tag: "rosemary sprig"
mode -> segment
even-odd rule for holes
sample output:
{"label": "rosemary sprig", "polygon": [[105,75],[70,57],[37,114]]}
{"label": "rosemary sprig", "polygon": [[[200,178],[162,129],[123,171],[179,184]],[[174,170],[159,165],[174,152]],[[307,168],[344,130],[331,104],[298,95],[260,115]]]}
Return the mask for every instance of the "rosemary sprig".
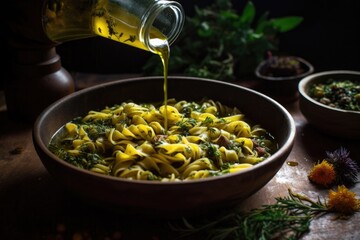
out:
{"label": "rosemary sprig", "polygon": [[191,225],[189,220],[184,218],[180,224],[170,224],[171,230],[179,232],[179,239],[192,238],[195,236],[200,236],[204,239],[219,240],[230,239],[249,240],[258,239],[262,240],[269,239],[298,239],[300,236],[309,231],[309,227],[312,219],[328,212],[326,201],[321,201],[318,197],[318,201],[314,201],[303,195],[293,193],[289,188],[288,190],[289,196],[276,198],[276,203],[269,205],[264,205],[262,208],[254,209],[247,213],[238,212],[231,212],[213,220],[209,219]]}

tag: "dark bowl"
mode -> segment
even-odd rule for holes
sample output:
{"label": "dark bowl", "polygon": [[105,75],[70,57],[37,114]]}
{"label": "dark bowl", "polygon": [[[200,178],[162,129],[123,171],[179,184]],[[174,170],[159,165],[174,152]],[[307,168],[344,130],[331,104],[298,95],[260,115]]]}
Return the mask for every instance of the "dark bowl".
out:
{"label": "dark bowl", "polygon": [[289,101],[293,101],[298,99],[299,95],[298,90],[298,84],[301,79],[313,73],[314,69],[313,65],[309,62],[302,58],[294,56],[286,56],[287,58],[291,58],[300,62],[300,66],[303,70],[303,72],[299,74],[295,75],[287,76],[269,76],[266,74],[269,64],[269,59],[263,61],[259,64],[255,70],[255,76],[259,79],[264,90],[263,92],[277,100],[281,100],[285,99]]}
{"label": "dark bowl", "polygon": [[360,139],[360,111],[345,110],[329,106],[321,103],[312,98],[309,94],[309,90],[314,83],[322,83],[329,79],[346,80],[355,80],[360,81],[360,71],[338,70],[334,70],[332,71],[326,71],[313,74],[306,77],[300,81],[298,87],[300,95],[299,102],[300,110],[309,123],[324,134],[334,137],[338,137],[346,139]]}
{"label": "dark bowl", "polygon": [[66,123],[76,117],[86,115],[89,110],[100,109],[131,99],[136,102],[145,102],[164,101],[163,77],[145,77],[117,81],[99,85],[82,90],[67,96],[57,101],[42,112],[35,122],[33,132],[33,142],[36,150],[43,164],[51,174],[69,189],[80,196],[101,206],[123,210],[124,212],[163,217],[176,217],[203,213],[215,209],[233,206],[256,192],[269,182],[279,170],[288,156],[293,146],[296,128],[292,117],[280,104],[268,97],[252,90],[232,84],[213,80],[187,77],[168,77],[168,96],[177,100],[183,100],[196,101],[206,97],[219,101],[223,104],[237,107],[250,119],[258,123],[273,134],[279,145],[279,149],[269,158],[253,167],[240,172],[198,180],[174,182],[166,182],[130,180],[96,174],[76,167],[55,156],[48,148],[49,141],[58,130]]}

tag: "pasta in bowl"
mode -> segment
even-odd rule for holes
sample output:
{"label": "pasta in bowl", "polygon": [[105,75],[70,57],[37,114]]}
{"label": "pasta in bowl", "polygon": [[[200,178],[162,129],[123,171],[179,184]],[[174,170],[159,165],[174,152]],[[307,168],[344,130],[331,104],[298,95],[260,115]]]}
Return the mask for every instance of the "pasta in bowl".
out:
{"label": "pasta in bowl", "polygon": [[77,118],[65,124],[62,131],[53,138],[49,146],[50,150],[62,159],[76,166],[96,173],[135,180],[154,180],[167,181],[190,180],[198,179],[240,171],[263,161],[278,149],[275,140],[268,131],[260,126],[251,124],[245,119],[245,115],[236,108],[230,108],[212,100],[203,100],[199,103],[182,100],[178,102],[172,98],[166,105],[160,104],[137,104],[133,102],[126,102],[98,111],[92,110],[83,118]]}
{"label": "pasta in bowl", "polygon": [[169,77],[168,93],[171,97],[164,106],[163,101],[163,80],[160,76],[122,80],[100,85],[79,91],[56,102],[43,111],[35,123],[33,133],[34,145],[44,165],[53,176],[59,179],[70,189],[87,199],[132,213],[139,213],[170,217],[201,213],[212,208],[231,206],[259,190],[275,175],[291,151],[295,134],[295,126],[290,114],[278,103],[262,94],[236,85],[213,80],[187,77]]}

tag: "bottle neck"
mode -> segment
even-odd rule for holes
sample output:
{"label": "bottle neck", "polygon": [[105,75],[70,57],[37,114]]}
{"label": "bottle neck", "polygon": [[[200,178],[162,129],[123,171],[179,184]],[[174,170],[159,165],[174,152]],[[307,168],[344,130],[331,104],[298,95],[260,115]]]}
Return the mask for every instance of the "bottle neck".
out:
{"label": "bottle neck", "polygon": [[157,53],[158,46],[163,45],[165,41],[170,46],[177,38],[181,32],[185,21],[184,14],[182,7],[178,2],[163,0],[154,2],[151,6],[149,6],[146,10],[142,17],[140,23],[139,34],[139,40],[152,52]]}

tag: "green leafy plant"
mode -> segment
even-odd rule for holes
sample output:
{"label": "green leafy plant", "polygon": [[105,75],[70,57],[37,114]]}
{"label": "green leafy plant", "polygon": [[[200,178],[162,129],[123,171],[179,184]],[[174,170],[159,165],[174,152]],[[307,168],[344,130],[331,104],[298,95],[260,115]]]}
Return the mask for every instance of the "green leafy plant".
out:
{"label": "green leafy plant", "polygon": [[[216,79],[226,81],[232,81],[252,72],[268,51],[276,52],[278,48],[278,35],[291,30],[298,26],[302,21],[303,17],[293,16],[269,19],[269,12],[266,12],[256,20],[256,8],[252,1],[248,1],[241,13],[234,8],[230,0],[216,0],[214,3],[202,8],[195,6],[195,14],[191,17],[188,16],[181,34],[175,44],[171,46],[171,56],[169,62],[169,73],[174,73],[198,77],[203,77]],[[158,75],[162,74],[162,66],[158,60],[153,60],[154,56],[148,60],[143,69],[146,75]]]}

